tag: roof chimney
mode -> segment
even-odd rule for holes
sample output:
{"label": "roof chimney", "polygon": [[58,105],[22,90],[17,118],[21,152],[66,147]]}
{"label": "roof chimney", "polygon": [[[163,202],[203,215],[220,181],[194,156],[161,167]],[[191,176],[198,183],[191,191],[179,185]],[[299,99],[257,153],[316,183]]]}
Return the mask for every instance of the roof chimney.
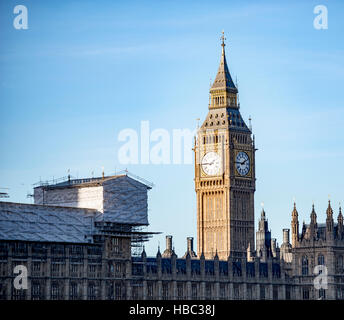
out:
{"label": "roof chimney", "polygon": [[166,248],[162,255],[162,257],[166,258],[170,258],[171,257],[173,252],[172,247],[172,235],[167,235],[166,238]]}
{"label": "roof chimney", "polygon": [[193,244],[193,237],[187,237],[187,250],[183,257],[184,258],[186,258],[187,254],[189,254],[191,258],[196,258],[197,256],[195,252],[194,253]]}
{"label": "roof chimney", "polygon": [[290,230],[288,229],[283,229],[283,243],[289,243],[290,240],[289,235]]}
{"label": "roof chimney", "polygon": [[193,250],[193,237],[187,237],[187,250],[188,252],[192,252]]}

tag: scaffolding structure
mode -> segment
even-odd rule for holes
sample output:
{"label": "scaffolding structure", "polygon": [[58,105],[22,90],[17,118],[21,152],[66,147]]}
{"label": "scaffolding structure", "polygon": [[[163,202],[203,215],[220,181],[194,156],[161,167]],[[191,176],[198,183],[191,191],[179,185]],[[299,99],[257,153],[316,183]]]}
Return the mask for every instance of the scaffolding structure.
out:
{"label": "scaffolding structure", "polygon": [[[131,239],[131,250],[133,256],[137,256],[142,253],[144,242],[148,241],[154,234],[159,234],[160,232],[147,232],[148,220],[148,202],[147,191],[153,188],[154,184],[136,175],[131,173],[127,170],[123,170],[107,176],[103,174],[101,177],[75,178],[70,175],[56,179],[41,181],[34,184],[34,203],[43,205],[86,208],[94,209],[101,213],[95,220],[94,236],[101,236],[106,235]],[[33,197],[28,192],[28,197]]]}
{"label": "scaffolding structure", "polygon": [[1,190],[8,190],[8,188],[0,188],[0,194],[0,198],[9,198],[9,194],[6,192],[2,192]]}
{"label": "scaffolding structure", "polygon": [[131,238],[131,248],[133,256],[138,256],[142,253],[144,242],[146,242],[155,234],[159,234],[162,232],[150,232],[146,231],[146,226],[133,225],[127,224],[116,223],[105,221],[96,221],[95,224],[96,230],[94,230],[94,235],[102,236],[103,235],[109,235],[124,238]]}

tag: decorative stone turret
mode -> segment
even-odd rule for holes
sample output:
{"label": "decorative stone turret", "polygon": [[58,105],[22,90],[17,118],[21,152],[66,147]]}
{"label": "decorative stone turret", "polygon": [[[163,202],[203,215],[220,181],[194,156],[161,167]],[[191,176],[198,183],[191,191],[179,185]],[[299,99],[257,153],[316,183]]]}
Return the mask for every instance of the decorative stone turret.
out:
{"label": "decorative stone turret", "polygon": [[256,233],[256,243],[257,257],[260,257],[261,260],[265,262],[267,258],[272,257],[271,244],[271,231],[268,230],[268,222],[266,219],[265,213],[264,209],[262,209],[261,216],[258,227],[258,231]]}
{"label": "decorative stone turret", "polygon": [[[296,208],[296,204],[294,201],[294,207],[292,213],[292,220],[291,224],[292,234],[292,246],[295,247],[299,240],[299,225],[298,216],[298,212]],[[289,238],[289,234],[288,232],[288,236]]]}
{"label": "decorative stone turret", "polygon": [[333,213],[333,209],[332,211],[330,200],[328,202],[328,207],[326,213],[327,216],[326,221],[326,239],[331,240],[333,240],[334,236],[334,226]]}
{"label": "decorative stone turret", "polygon": [[343,219],[342,210],[340,206],[339,208],[339,212],[337,220],[338,222],[338,227],[337,231],[338,235],[338,239],[341,239],[343,235]]}
{"label": "decorative stone turret", "polygon": [[309,233],[310,239],[314,239],[316,238],[317,222],[317,216],[314,207],[314,203],[312,206],[312,211],[310,215],[310,220]]}

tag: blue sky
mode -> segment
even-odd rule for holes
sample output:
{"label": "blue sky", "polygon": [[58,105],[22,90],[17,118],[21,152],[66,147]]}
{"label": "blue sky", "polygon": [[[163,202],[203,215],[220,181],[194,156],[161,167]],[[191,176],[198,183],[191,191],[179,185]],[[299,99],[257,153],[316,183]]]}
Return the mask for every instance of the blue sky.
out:
{"label": "blue sky", "polygon": [[[227,39],[227,59],[233,79],[238,78],[242,114],[245,120],[251,115],[258,150],[256,154],[257,191],[255,195],[257,223],[263,201],[273,236],[281,243],[282,228],[289,227],[293,197],[295,197],[301,221],[308,221],[313,200],[319,220],[324,221],[329,194],[337,217],[339,201],[344,202],[344,138],[344,58],[343,26],[344,3],[340,1],[187,1],[58,1],[0,1],[0,187],[9,187],[10,202],[30,202],[26,195],[37,180],[65,176],[69,168],[73,176],[81,177],[101,174],[101,166],[108,175],[124,168],[156,184],[149,194],[149,230],[164,232],[146,245],[149,255],[155,254],[159,241],[163,250],[165,234],[173,234],[177,255],[184,254],[187,236],[196,236],[196,201],[193,181],[194,165],[120,165],[116,155],[122,143],[116,139],[121,129],[132,128],[139,131],[141,120],[149,120],[151,129],[164,128],[168,130],[196,127],[196,118],[204,119],[207,113],[209,83],[216,75],[221,50],[219,37],[224,28]],[[18,3],[28,7],[29,30],[14,30],[13,25],[13,9]],[[314,8],[318,3],[328,7],[328,30],[313,29]]]}

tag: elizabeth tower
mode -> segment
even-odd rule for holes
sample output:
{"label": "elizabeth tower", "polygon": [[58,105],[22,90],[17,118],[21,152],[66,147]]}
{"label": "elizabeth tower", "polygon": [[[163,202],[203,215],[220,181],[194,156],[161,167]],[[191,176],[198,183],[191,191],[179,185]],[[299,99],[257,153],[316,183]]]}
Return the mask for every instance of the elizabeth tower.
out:
{"label": "elizabeth tower", "polygon": [[195,155],[195,188],[197,196],[197,248],[199,257],[203,252],[206,259],[213,259],[216,253],[220,259],[227,259],[229,255],[234,258],[243,256],[249,246],[254,249],[254,203],[255,181],[255,151],[254,140],[251,136],[251,131],[244,122],[240,113],[240,103],[238,103],[238,91],[232,79],[226,62],[224,37],[222,34],[222,52],[220,64],[215,80],[210,90],[209,110],[206,118],[198,131],[194,149]]}

